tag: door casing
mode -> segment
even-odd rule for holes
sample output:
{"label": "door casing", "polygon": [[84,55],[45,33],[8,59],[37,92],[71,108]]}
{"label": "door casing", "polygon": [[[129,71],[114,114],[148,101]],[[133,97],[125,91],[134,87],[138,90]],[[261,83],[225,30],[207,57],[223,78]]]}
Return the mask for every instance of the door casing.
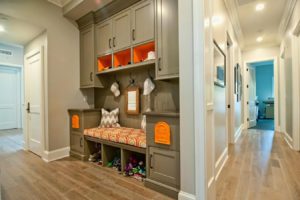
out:
{"label": "door casing", "polygon": [[245,83],[243,86],[243,91],[245,91],[246,96],[245,94],[245,96],[243,104],[244,112],[244,121],[245,127],[243,128],[247,129],[249,128],[247,118],[248,120],[249,112],[249,108],[247,104],[247,103],[249,100],[249,95],[246,94],[246,93],[248,93],[249,91],[247,87],[247,84],[249,84],[249,74],[247,70],[248,64],[256,62],[273,61],[274,69],[274,102],[275,100],[274,109],[274,119],[275,131],[279,131],[279,119],[278,121],[279,113],[279,108],[278,101],[279,103],[278,86],[279,86],[278,83],[279,79],[278,78],[278,68],[279,70],[278,63],[278,57],[268,57],[264,58],[244,61],[243,68],[245,69],[243,69],[245,76]]}

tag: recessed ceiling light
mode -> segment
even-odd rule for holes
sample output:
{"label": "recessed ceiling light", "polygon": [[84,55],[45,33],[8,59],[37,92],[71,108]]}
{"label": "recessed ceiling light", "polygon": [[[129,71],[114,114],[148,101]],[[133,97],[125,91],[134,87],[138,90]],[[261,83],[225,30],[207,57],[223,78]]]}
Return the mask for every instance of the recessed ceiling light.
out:
{"label": "recessed ceiling light", "polygon": [[260,3],[256,5],[256,11],[260,11],[264,10],[265,6],[265,4],[264,3]]}
{"label": "recessed ceiling light", "polygon": [[256,41],[258,42],[262,42],[263,41],[263,37],[259,36],[261,37],[257,37]]}
{"label": "recessed ceiling light", "polygon": [[4,32],[5,30],[5,29],[1,24],[0,26],[0,32]]}

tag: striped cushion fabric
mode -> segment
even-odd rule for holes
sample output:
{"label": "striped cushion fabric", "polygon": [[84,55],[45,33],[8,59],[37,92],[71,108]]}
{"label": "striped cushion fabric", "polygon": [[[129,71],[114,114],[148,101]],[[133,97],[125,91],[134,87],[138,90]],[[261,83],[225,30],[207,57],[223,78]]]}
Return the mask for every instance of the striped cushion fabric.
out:
{"label": "striped cushion fabric", "polygon": [[118,124],[119,120],[119,108],[117,108],[113,110],[110,112],[109,112],[106,110],[102,108],[102,113],[101,124],[100,122],[99,128],[109,128],[120,127],[119,122]]}

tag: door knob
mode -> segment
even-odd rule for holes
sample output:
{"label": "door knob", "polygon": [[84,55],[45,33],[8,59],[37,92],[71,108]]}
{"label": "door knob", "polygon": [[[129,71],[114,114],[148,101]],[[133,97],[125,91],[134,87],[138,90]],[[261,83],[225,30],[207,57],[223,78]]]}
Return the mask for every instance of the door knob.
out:
{"label": "door knob", "polygon": [[29,113],[30,113],[30,102],[28,102],[27,105],[26,111]]}

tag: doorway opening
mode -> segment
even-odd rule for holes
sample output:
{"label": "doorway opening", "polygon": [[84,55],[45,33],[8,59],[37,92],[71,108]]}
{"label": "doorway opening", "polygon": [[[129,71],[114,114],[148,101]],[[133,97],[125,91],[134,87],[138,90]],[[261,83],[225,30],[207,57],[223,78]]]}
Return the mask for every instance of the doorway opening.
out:
{"label": "doorway opening", "polygon": [[22,105],[23,92],[22,87],[22,74],[23,72],[21,66],[1,65],[0,63],[0,125],[0,139],[3,139],[3,145],[1,141],[1,147],[7,151],[9,151],[8,144],[10,147],[14,146],[14,150],[19,150],[23,148],[23,144],[24,142],[23,138]]}
{"label": "doorway opening", "polygon": [[248,75],[247,92],[246,96],[247,100],[246,104],[247,122],[247,128],[251,129],[268,130],[275,131],[275,118],[277,117],[275,112],[276,106],[275,81],[274,73],[275,65],[274,60],[264,60],[262,61],[258,61],[250,62],[246,63],[246,70]]}

